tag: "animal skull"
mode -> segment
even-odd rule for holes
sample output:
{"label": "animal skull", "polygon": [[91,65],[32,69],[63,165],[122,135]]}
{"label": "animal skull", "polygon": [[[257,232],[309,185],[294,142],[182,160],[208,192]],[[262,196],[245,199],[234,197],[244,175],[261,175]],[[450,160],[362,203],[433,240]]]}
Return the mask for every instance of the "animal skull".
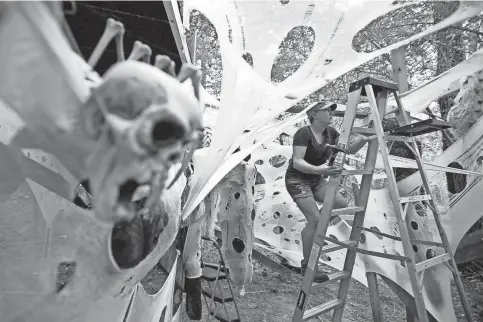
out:
{"label": "animal skull", "polygon": [[91,95],[81,110],[81,127],[89,139],[98,143],[87,160],[86,175],[92,189],[93,203],[96,217],[102,221],[111,222],[130,221],[136,214],[131,198],[139,186],[148,184],[156,186],[164,186],[167,170],[183,157],[188,144],[198,141],[202,132],[200,111],[197,98],[183,90],[181,84],[174,78],[153,66],[138,61],[126,61],[116,64],[107,71],[101,84],[93,90]]}

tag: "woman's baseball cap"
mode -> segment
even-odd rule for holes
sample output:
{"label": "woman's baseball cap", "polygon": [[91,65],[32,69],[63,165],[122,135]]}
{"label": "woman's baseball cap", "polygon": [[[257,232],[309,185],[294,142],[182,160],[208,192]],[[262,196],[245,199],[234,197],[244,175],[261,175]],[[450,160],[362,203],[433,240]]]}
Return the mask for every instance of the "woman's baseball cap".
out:
{"label": "woman's baseball cap", "polygon": [[337,108],[337,104],[335,103],[329,103],[325,104],[322,102],[317,102],[311,105],[313,106],[306,112],[308,116],[309,115],[318,111],[323,110],[328,110],[326,109],[333,111]]}

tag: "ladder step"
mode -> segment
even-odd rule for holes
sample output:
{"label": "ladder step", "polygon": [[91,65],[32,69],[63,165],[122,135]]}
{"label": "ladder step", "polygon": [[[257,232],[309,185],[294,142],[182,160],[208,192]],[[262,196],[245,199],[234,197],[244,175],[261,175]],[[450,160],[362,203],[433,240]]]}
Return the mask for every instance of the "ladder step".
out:
{"label": "ladder step", "polygon": [[[216,280],[217,270],[217,269],[210,267],[205,267],[203,268],[202,269],[202,278],[207,281],[211,282]],[[221,271],[220,271],[218,276],[218,280],[221,280],[226,279],[226,275]]]}
{"label": "ladder step", "polygon": [[370,134],[375,135],[376,133],[374,128],[369,128],[357,127],[353,127],[352,129],[352,133],[363,134]]}
{"label": "ladder step", "polygon": [[[214,294],[214,300],[220,303],[226,302],[225,303],[234,301],[233,300],[233,296],[228,292],[224,290],[220,291],[220,289],[216,287]],[[211,299],[213,295],[213,289],[211,288],[203,288],[202,290],[203,294],[204,294]]]}
{"label": "ladder step", "polygon": [[417,136],[433,132],[442,130],[447,129],[452,127],[450,123],[443,121],[435,119],[429,119],[425,120],[411,124],[395,128],[389,131],[389,134],[393,135],[408,136]]}
{"label": "ladder step", "polygon": [[373,170],[342,170],[341,174],[344,175],[357,175],[372,174],[373,172]]}
{"label": "ladder step", "polygon": [[344,271],[340,271],[334,273],[328,274],[328,280],[324,282],[320,283],[314,283],[312,284],[313,290],[315,290],[329,283],[338,281],[351,276],[352,275],[348,272]]}
{"label": "ladder step", "polygon": [[[220,264],[216,263],[203,262],[203,267],[210,267],[214,269],[218,269],[219,266],[220,268]],[[229,271],[229,268],[228,267],[224,268],[228,271]]]}
{"label": "ladder step", "polygon": [[[367,117],[372,114],[366,112],[362,112],[356,111],[355,116],[356,119],[363,119]],[[335,110],[334,112],[333,110],[333,115],[337,117],[344,117],[346,111],[344,110]],[[294,109],[292,108],[290,108],[287,112],[290,110]],[[303,110],[299,110],[298,112],[302,111]],[[294,110],[293,112],[295,112]]]}
{"label": "ladder step", "polygon": [[425,200],[431,200],[431,196],[429,195],[414,195],[416,196],[399,197],[400,203],[404,203],[417,202]]}
{"label": "ladder step", "polygon": [[303,321],[306,321],[318,316],[325,312],[326,312],[335,308],[339,306],[343,305],[344,301],[340,299],[335,299],[325,303],[307,310],[305,312],[303,316]]}
{"label": "ladder step", "polygon": [[450,254],[446,253],[439,255],[432,258],[416,264],[415,267],[416,267],[416,271],[419,272],[425,270],[442,263],[451,259],[451,258]]}
{"label": "ladder step", "polygon": [[214,316],[215,319],[222,322],[241,322],[239,318],[238,317],[237,313],[230,309],[227,309],[228,313],[228,316],[227,316],[224,308],[219,306],[214,308],[210,311],[210,315]]}
{"label": "ladder step", "polygon": [[321,254],[323,254],[336,251],[347,248],[356,247],[358,242],[356,241],[350,240],[346,240],[348,241],[343,241],[339,243],[343,244],[345,245],[333,244],[325,246],[321,249]]}
{"label": "ladder step", "polygon": [[366,85],[372,85],[374,93],[377,97],[377,93],[385,89],[392,90],[398,90],[398,85],[394,83],[390,82],[384,81],[370,77],[366,77],[361,79],[350,84],[349,88],[349,92],[352,92],[362,87],[361,96],[366,96],[365,90],[364,87]]}
{"label": "ladder step", "polygon": [[331,217],[337,216],[345,214],[349,214],[351,213],[363,211],[365,209],[362,207],[346,207],[344,208],[332,209]]}

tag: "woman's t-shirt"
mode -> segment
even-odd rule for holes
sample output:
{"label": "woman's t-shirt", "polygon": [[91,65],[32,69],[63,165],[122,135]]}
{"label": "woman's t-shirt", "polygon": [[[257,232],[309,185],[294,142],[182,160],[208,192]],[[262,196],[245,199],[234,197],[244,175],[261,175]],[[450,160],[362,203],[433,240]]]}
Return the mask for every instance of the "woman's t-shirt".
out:
{"label": "woman's t-shirt", "polygon": [[[331,150],[327,148],[327,144],[334,145],[339,135],[338,131],[328,125],[324,131],[322,137],[322,141],[319,145],[309,125],[299,129],[295,134],[293,140],[293,146],[305,146],[307,147],[304,159],[307,163],[315,166],[319,166],[325,163],[331,157]],[[300,175],[308,179],[315,179],[320,177],[320,175],[301,172],[293,167],[293,159],[290,159],[287,171],[288,173]]]}

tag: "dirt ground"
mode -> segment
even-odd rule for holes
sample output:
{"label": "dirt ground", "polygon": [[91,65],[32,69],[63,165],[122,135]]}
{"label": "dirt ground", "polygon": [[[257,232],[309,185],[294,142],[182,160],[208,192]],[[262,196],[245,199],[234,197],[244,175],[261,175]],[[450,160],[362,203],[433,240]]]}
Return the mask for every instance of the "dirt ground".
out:
{"label": "dirt ground", "polygon": [[[254,274],[252,283],[245,288],[245,296],[240,296],[240,287],[234,286],[235,295],[242,321],[247,322],[283,322],[291,320],[298,294],[302,281],[302,276],[295,272],[287,277],[269,270],[254,259]],[[368,289],[357,281],[353,279],[343,317],[343,322],[352,322],[373,321]],[[483,322],[483,269],[478,268],[476,263],[473,267],[470,263],[462,273],[464,283],[468,299],[472,308],[475,321]],[[406,321],[406,314],[405,307],[385,283],[381,281],[379,284],[383,313],[385,321],[398,322]],[[335,298],[338,284],[333,284],[322,288],[316,296],[310,296],[309,303],[320,303]],[[452,283],[452,293],[458,322],[466,321],[454,283]],[[212,252],[205,249],[202,258],[206,261],[217,262]],[[330,321],[332,316],[322,315],[321,321]],[[206,321],[207,309],[204,305],[203,310],[204,317],[202,321]],[[186,322],[191,321],[184,313],[182,321]],[[327,266],[327,270],[332,269]]]}
{"label": "dirt ground", "polygon": [[[235,295],[242,321],[247,322],[280,322],[291,321],[292,316],[302,279],[300,274],[295,273],[285,276],[270,270],[254,260],[254,273],[252,283],[245,288],[245,296],[240,296],[241,287],[234,286]],[[480,262],[467,264],[462,271],[462,276],[469,303],[472,308],[475,321],[483,322],[483,267]],[[368,289],[357,281],[353,279],[343,317],[343,322],[358,322],[373,321]],[[379,283],[384,320],[392,322],[406,322],[405,307],[386,285],[383,281]],[[167,276],[156,265],[145,277],[141,282],[148,293],[154,294],[161,288]],[[309,303],[322,303],[335,297],[338,283],[321,288],[318,294],[310,296]],[[452,283],[452,295],[455,306],[458,322],[466,321],[454,283]],[[72,272],[73,266],[66,266],[59,269],[59,287],[68,279]],[[206,262],[217,262],[214,252],[204,247],[203,258]],[[326,315],[321,317],[321,321],[330,321],[330,316]],[[204,317],[202,321],[206,321],[207,309],[204,305],[203,310]],[[184,313],[182,322],[191,321]],[[323,269],[331,270],[330,266]]]}

